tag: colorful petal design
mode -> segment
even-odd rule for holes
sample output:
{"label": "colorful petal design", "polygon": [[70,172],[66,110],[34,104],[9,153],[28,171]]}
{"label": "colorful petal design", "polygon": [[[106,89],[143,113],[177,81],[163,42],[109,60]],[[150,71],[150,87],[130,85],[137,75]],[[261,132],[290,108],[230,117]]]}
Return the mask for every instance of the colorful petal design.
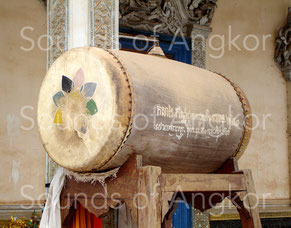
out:
{"label": "colorful petal design", "polygon": [[77,72],[74,78],[74,86],[77,88],[79,88],[83,85],[84,81],[84,73],[81,67]]}
{"label": "colorful petal design", "polygon": [[60,100],[63,96],[64,98],[64,95],[62,91],[57,92],[53,97],[53,100],[56,106],[59,107],[60,107]]}
{"label": "colorful petal design", "polygon": [[[84,96],[89,98],[86,104],[87,114],[92,115],[96,114],[98,111],[95,101],[91,98],[94,94],[98,83],[93,82],[89,82],[83,85],[84,81],[85,81],[84,77],[84,73],[81,67],[76,73],[74,79],[72,80],[66,76],[62,74],[62,91],[59,91],[53,96],[53,100],[56,106],[58,107],[54,118],[54,123],[58,125],[63,124],[62,113],[63,115],[62,105],[62,101],[61,103],[62,98],[66,97],[69,99],[73,99],[72,102],[84,102]],[[77,131],[83,134],[86,134],[88,127],[88,123],[85,121],[81,121],[77,124],[76,129]],[[80,92],[76,91],[77,88]]]}
{"label": "colorful petal design", "polygon": [[71,92],[69,95],[70,98],[75,98],[73,99],[80,101],[78,102],[82,102],[82,97],[80,93],[78,92]]}
{"label": "colorful petal design", "polygon": [[93,82],[88,82],[90,83],[87,83],[83,86],[82,87],[80,91],[87,97],[91,97],[93,96],[96,89],[97,84]]}
{"label": "colorful petal design", "polygon": [[97,107],[95,101],[92,99],[90,99],[87,103],[86,105],[87,111],[90,115],[92,115],[96,114],[98,110],[97,111]]}
{"label": "colorful petal design", "polygon": [[74,86],[74,84],[72,80],[67,77],[63,75],[62,78],[62,90],[68,93],[69,93],[73,90]]}
{"label": "colorful petal design", "polygon": [[62,113],[61,109],[57,109],[57,111],[55,115],[54,122],[55,124],[60,125],[63,123],[62,120]]}

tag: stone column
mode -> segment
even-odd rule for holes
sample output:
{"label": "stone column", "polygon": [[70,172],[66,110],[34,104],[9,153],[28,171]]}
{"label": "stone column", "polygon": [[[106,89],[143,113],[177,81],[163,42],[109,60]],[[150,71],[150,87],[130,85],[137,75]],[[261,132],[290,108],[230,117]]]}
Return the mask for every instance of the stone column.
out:
{"label": "stone column", "polygon": [[[105,48],[118,48],[118,35],[119,31],[118,24],[119,19],[118,14],[118,0],[48,0],[47,5],[47,26],[48,44],[47,61],[47,69],[51,66],[55,59],[59,57],[63,52],[76,47],[87,46],[95,46]],[[52,179],[57,166],[47,155],[46,170],[46,183],[50,183]]]}
{"label": "stone column", "polygon": [[104,48],[117,49],[119,48],[119,40],[118,36],[119,32],[119,0],[90,0],[90,46],[95,46]]}
{"label": "stone column", "polygon": [[[285,25],[279,29],[278,34],[276,40],[276,46],[274,54],[274,60],[276,63],[286,81],[287,97],[287,131],[288,143],[289,165],[289,176],[291,176],[291,39],[290,41],[291,33],[291,7],[289,7],[288,10],[287,20]],[[291,191],[291,178],[289,178],[289,188]]]}
{"label": "stone column", "polygon": [[289,190],[291,191],[291,157],[291,81],[287,81],[286,83],[287,97],[287,127],[288,151],[289,169]]}
{"label": "stone column", "polygon": [[56,58],[60,56],[64,51],[68,50],[68,0],[48,0],[47,5],[47,31],[48,39],[47,46],[48,44],[47,61],[47,68],[49,68]]}
{"label": "stone column", "polygon": [[[47,55],[47,71],[49,68],[55,60],[57,58],[65,51],[68,50],[68,8],[69,0],[48,0],[47,5],[47,33],[48,37],[47,44],[48,48]],[[46,181],[45,179],[46,187],[50,183],[54,175],[55,171],[57,167],[56,163],[53,162],[50,157],[46,153]]]}
{"label": "stone column", "polygon": [[205,69],[206,65],[206,41],[208,37],[208,36],[212,30],[211,27],[207,26],[202,26],[194,23],[191,35],[192,53],[192,64],[195,66]]}
{"label": "stone column", "polygon": [[89,25],[90,27],[89,20],[90,20],[89,15],[89,0],[67,0],[68,2],[68,7],[67,11],[68,17],[68,35],[67,39],[68,45],[68,50],[72,49],[73,48],[80,47],[89,46]]}

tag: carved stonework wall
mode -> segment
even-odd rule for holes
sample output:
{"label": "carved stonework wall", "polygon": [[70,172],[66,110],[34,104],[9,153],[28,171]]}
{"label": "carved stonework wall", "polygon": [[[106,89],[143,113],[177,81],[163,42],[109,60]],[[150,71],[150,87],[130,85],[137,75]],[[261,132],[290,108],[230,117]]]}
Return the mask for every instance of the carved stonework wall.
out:
{"label": "carved stonework wall", "polygon": [[95,46],[105,48],[109,48],[114,49],[118,48],[118,35],[119,31],[118,20],[118,11],[119,5],[118,0],[91,0],[90,3],[90,46]]}
{"label": "carved stonework wall", "polygon": [[192,53],[192,64],[195,66],[205,69],[206,65],[206,41],[208,36],[211,31],[211,28],[207,26],[204,26],[194,25],[193,28],[191,35]]}
{"label": "carved stonework wall", "polygon": [[280,29],[278,35],[276,39],[276,47],[274,57],[274,59],[280,69],[284,75],[285,79],[289,81],[291,80],[291,7],[289,7],[288,10],[288,14],[287,21],[286,25],[281,28]]}
{"label": "carved stonework wall", "polygon": [[[68,49],[68,0],[49,0],[46,2],[47,8],[47,31],[48,39],[47,46],[48,44],[47,61],[47,70],[51,66],[55,59],[59,57],[62,53]],[[57,164],[53,162],[51,158],[46,154],[46,183],[50,183],[52,179],[57,168]]]}
{"label": "carved stonework wall", "polygon": [[210,25],[211,22],[214,15],[217,0],[184,0],[183,3],[184,3],[184,7],[188,10],[185,12],[189,14],[190,21],[200,25]]}
{"label": "carved stonework wall", "polygon": [[48,46],[49,50],[47,54],[48,54],[47,65],[48,67],[52,64],[54,60],[62,54],[62,52],[66,51],[68,47],[68,0],[49,0],[47,3],[47,33],[49,38],[48,39]]}
{"label": "carved stonework wall", "polygon": [[183,34],[187,32],[186,27],[184,24],[183,19],[175,7],[175,4],[171,1],[162,2],[161,0],[155,1],[151,1],[133,0],[135,1],[127,0],[121,0],[120,3],[120,27],[130,28],[147,31],[155,31],[161,33],[171,34],[175,34],[178,29],[182,30]]}
{"label": "carved stonework wall", "polygon": [[119,8],[120,20],[120,26],[124,28],[129,28],[148,31],[155,31],[161,33],[170,34],[174,35],[178,32],[186,36],[190,36],[193,24],[204,25],[210,25],[216,6],[216,0],[121,0]]}

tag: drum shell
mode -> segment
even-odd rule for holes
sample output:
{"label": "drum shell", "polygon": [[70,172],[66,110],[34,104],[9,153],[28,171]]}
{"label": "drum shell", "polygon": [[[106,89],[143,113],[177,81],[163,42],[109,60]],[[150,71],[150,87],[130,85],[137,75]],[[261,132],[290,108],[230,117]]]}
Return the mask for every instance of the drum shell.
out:
{"label": "drum shell", "polygon": [[[131,81],[133,92],[133,126],[130,134],[120,151],[109,163],[105,165],[106,168],[118,166],[119,159],[123,160],[131,154],[141,154],[143,158],[143,164],[161,166],[164,172],[174,173],[177,172],[185,172],[208,173],[213,172],[221,167],[226,160],[232,157],[240,157],[248,143],[251,132],[251,113],[250,106],[242,90],[223,76],[191,65],[159,57],[147,55],[142,55],[134,53],[121,51],[112,51],[126,71]],[[157,131],[153,125],[163,123],[170,125],[170,121],[165,117],[152,117],[157,114],[157,105],[164,107],[175,108],[179,107],[191,113],[198,114],[208,114],[211,116],[218,114],[230,117],[230,115],[239,122],[239,127],[231,127],[230,134],[217,137],[209,137],[198,134],[194,136],[188,136],[186,131],[180,140],[174,136],[170,136],[168,132]],[[248,133],[245,125],[248,125]]]}
{"label": "drum shell", "polygon": [[116,93],[115,105],[118,116],[113,119],[123,127],[119,129],[112,129],[108,142],[104,142],[104,146],[87,163],[68,165],[53,157],[54,151],[46,148],[53,159],[60,165],[74,171],[102,171],[121,166],[133,153],[142,155],[144,165],[153,165],[162,167],[164,172],[185,172],[208,173],[213,172],[222,166],[227,159],[242,153],[248,142],[251,133],[246,128],[246,124],[251,125],[250,117],[246,122],[246,117],[250,116],[250,107],[244,94],[238,87],[222,76],[190,65],[159,57],[122,51],[107,51],[95,48],[79,48],[68,52],[89,53],[95,55],[97,59],[101,59],[109,73],[103,77],[111,77],[111,85]]}

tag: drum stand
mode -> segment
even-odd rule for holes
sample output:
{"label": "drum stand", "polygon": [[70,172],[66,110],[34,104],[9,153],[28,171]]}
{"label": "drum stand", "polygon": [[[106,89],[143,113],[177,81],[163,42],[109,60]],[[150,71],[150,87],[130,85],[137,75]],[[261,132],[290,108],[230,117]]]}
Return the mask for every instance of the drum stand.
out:
{"label": "drum stand", "polygon": [[[67,178],[60,199],[61,205],[62,223],[65,228],[72,215],[72,211],[73,203],[77,201],[90,212],[99,217],[107,213],[110,208],[117,208],[124,202],[132,218],[125,221],[118,221],[124,224],[121,228],[127,227],[150,228],[170,228],[172,214],[175,209],[173,201],[179,195],[190,204],[194,205],[199,210],[203,211],[213,207],[213,204],[221,202],[224,198],[228,197],[236,207],[240,215],[242,226],[244,228],[260,228],[261,224],[258,211],[254,185],[250,170],[238,171],[235,159],[229,159],[223,166],[223,167],[213,174],[163,174],[160,167],[150,166],[142,167],[141,156],[132,156],[120,169],[115,179],[107,180],[105,187],[98,182],[93,184],[89,183],[76,182],[75,180]],[[205,197],[192,197],[198,193]]]}

